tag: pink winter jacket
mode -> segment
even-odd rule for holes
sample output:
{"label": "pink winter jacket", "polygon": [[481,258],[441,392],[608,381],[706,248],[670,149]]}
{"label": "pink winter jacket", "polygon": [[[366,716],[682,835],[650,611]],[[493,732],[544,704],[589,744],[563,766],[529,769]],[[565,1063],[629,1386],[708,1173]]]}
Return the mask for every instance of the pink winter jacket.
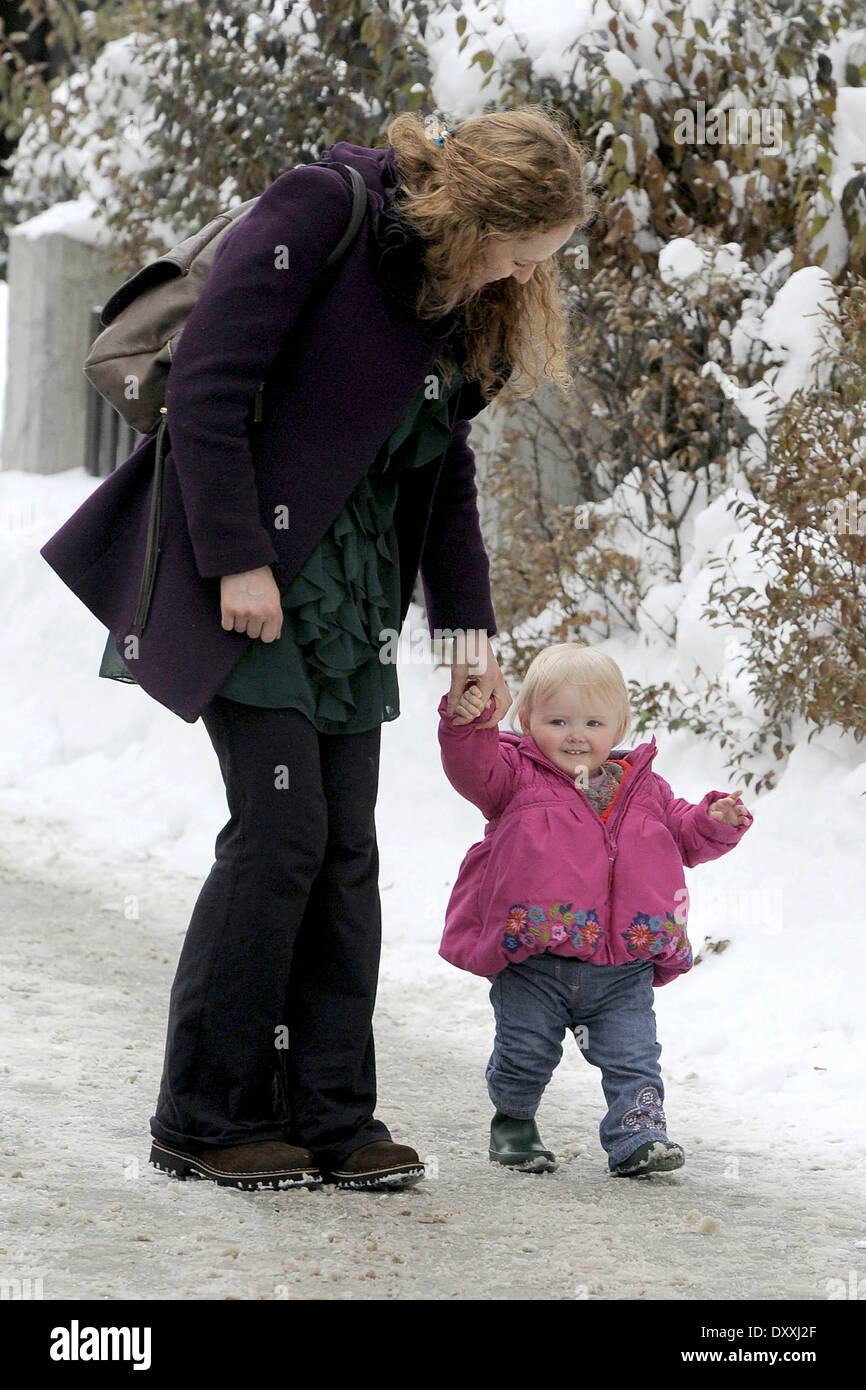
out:
{"label": "pink winter jacket", "polygon": [[612,750],[611,758],[624,764],[624,777],[602,818],[570,776],[543,754],[531,736],[476,727],[493,712],[493,699],[475,722],[457,725],[446,712],[447,696],[441,697],[439,735],[444,770],[454,788],[480,808],[488,822],[482,840],[472,845],[463,859],[447,906],[440,955],[456,966],[491,979],[506,966],[545,950],[605,965],[651,958],[655,963],[652,982],[659,987],[692,968],[692,952],[686,933],[688,897],[682,868],[718,858],[738,843],[749,826],[733,827],[709,817],[708,805],[728,793],[712,789],[696,806],[674,796],[668,783],[650,768],[657,751],[654,738],[630,751]]}

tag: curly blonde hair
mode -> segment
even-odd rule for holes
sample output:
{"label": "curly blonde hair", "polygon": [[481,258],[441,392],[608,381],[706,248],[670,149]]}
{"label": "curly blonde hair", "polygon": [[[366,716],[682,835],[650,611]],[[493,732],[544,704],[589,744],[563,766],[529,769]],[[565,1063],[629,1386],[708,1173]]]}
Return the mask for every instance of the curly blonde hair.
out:
{"label": "curly blonde hair", "polygon": [[[460,309],[466,354],[463,370],[489,400],[498,392],[503,364],[512,367],[506,390],[513,399],[527,399],[539,388],[539,367],[566,395],[574,380],[568,369],[568,329],[561,301],[555,257],[538,264],[525,284],[510,276],[492,281],[473,292],[467,288],[489,241],[527,239],[568,223],[585,226],[595,210],[587,184],[585,164],[589,152],[574,138],[567,115],[537,103],[475,116],[459,122],[441,145],[431,138],[430,120],[415,112],[400,113],[387,124],[387,139],[394,148],[400,187],[396,207],[425,243],[426,274],[415,307],[419,318],[436,318]],[[436,361],[446,381],[452,379],[453,365],[447,346]]]}

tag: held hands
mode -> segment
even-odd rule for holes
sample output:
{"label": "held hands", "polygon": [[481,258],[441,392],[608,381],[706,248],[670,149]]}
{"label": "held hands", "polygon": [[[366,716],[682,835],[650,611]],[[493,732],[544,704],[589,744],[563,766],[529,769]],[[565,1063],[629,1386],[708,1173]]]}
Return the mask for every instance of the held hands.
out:
{"label": "held hands", "polygon": [[708,814],[713,818],[732,826],[739,826],[748,824],[752,817],[743,804],[737,800],[742,794],[742,788],[711,803],[708,809]]}
{"label": "held hands", "polygon": [[251,571],[223,576],[221,580],[221,627],[227,631],[235,631],[266,642],[275,641],[280,635],[283,619],[280,591],[269,565]]}
{"label": "held hands", "polygon": [[451,683],[446,708],[456,724],[461,725],[476,720],[493,695],[495,703],[492,715],[484,724],[478,724],[477,728],[491,728],[499,724],[513,701],[484,630],[467,630],[455,633]]}
{"label": "held hands", "polygon": [[479,686],[474,683],[479,678],[471,676],[467,678],[473,684],[467,684],[466,688],[455,707],[458,717],[455,722],[464,723],[477,718],[481,713],[487,703],[481,693]]}

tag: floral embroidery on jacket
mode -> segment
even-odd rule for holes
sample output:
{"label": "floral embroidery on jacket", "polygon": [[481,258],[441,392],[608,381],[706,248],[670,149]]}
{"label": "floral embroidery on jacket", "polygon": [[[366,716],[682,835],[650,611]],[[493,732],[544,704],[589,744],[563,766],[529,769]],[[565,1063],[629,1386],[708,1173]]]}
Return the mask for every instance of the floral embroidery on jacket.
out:
{"label": "floral embroidery on jacket", "polygon": [[547,915],[541,905],[511,904],[506,919],[506,927],[501,944],[506,950],[517,951],[522,946],[531,948],[569,940],[577,948],[595,951],[604,934],[595,910],[574,911],[572,903],[565,904],[557,902],[552,905]]}
{"label": "floral embroidery on jacket", "polygon": [[621,934],[630,952],[641,958],[656,956],[669,947],[673,947],[672,957],[686,969],[692,962],[692,952],[683,928],[674,915],[669,912],[663,917],[659,915],[650,916],[644,913],[637,913],[626,931]]}

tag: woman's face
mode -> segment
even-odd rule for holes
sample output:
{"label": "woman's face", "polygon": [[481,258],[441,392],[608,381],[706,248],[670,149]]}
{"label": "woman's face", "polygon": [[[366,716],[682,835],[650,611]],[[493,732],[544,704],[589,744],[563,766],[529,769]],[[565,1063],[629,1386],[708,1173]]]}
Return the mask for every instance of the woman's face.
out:
{"label": "woman's face", "polygon": [[618,726],[612,712],[593,690],[565,685],[544,698],[535,700],[530,708],[527,730],[541,751],[556,765],[573,777],[579,764],[586,766],[590,776],[597,772],[615,745]]}
{"label": "woman's face", "polygon": [[521,283],[528,281],[538,263],[551,257],[568,241],[578,225],[568,223],[525,239],[492,240],[487,244],[477,277],[475,288],[495,280],[512,276]]}

